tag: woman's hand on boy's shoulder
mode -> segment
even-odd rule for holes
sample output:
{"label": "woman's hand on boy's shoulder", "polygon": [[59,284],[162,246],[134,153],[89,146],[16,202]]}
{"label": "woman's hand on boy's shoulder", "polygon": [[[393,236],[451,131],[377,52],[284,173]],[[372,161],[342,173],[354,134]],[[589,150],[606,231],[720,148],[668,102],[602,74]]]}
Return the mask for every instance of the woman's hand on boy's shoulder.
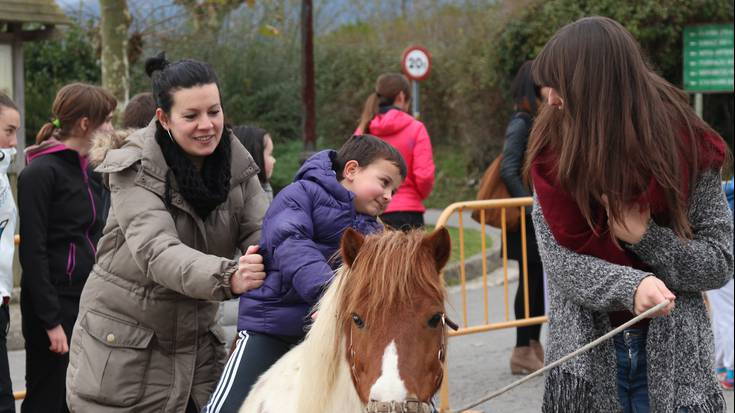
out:
{"label": "woman's hand on boy's shoulder", "polygon": [[239,295],[256,288],[260,287],[263,283],[266,275],[264,269],[263,258],[258,252],[259,246],[255,245],[251,245],[244,254],[239,259],[238,268],[233,275],[230,281],[230,285],[233,295]]}

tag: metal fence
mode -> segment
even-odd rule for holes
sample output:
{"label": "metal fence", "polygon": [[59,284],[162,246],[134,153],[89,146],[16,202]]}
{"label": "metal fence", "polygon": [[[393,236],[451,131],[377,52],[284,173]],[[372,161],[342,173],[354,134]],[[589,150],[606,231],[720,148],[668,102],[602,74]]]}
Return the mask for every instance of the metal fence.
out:
{"label": "metal fence", "polygon": [[[458,220],[460,263],[460,282],[462,321],[460,328],[456,331],[449,331],[449,337],[459,336],[509,328],[513,328],[544,323],[548,321],[547,316],[531,317],[529,307],[528,272],[526,261],[527,251],[525,207],[529,206],[533,203],[532,197],[460,202],[454,203],[445,208],[438,219],[436,227],[446,226],[448,221],[453,214],[458,213]],[[484,324],[469,325],[468,320],[467,285],[467,277],[465,265],[465,240],[463,214],[464,210],[480,210],[482,271],[482,281],[484,305]],[[487,209],[500,209],[502,222],[501,229],[502,250],[501,255],[503,272],[504,304],[504,321],[490,323],[490,307],[488,299],[488,273],[487,256],[486,213]],[[506,211],[511,208],[519,208],[520,216],[520,229],[523,261],[520,266],[520,275],[524,281],[524,306],[525,318],[510,320],[510,309],[508,272]],[[448,362],[445,358],[444,377],[440,391],[440,412],[449,412]]]}

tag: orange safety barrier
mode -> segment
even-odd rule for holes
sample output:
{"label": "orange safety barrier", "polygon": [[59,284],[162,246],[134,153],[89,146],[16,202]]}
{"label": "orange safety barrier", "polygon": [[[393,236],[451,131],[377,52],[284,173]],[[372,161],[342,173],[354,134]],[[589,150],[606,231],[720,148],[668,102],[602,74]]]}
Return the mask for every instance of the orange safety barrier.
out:
{"label": "orange safety barrier", "polygon": [[[548,321],[547,316],[530,317],[528,283],[528,271],[526,262],[526,220],[525,207],[531,205],[533,201],[532,197],[458,202],[452,204],[445,208],[438,219],[436,227],[445,226],[452,215],[457,211],[459,220],[460,282],[462,317],[462,324],[458,331],[449,331],[449,337],[471,334],[495,330],[520,327],[537,324],[541,324]],[[467,307],[467,302],[463,213],[466,210],[481,210],[480,219],[482,227],[481,234],[482,278],[484,305],[484,324],[470,326],[468,322]],[[490,323],[489,318],[490,312],[488,298],[487,261],[486,250],[486,209],[496,209],[501,208],[502,225],[501,229],[504,296],[504,322]],[[524,305],[525,317],[521,319],[509,320],[508,274],[506,208],[520,208],[520,226],[523,260],[521,275],[524,280]],[[440,409],[442,413],[449,411],[448,362],[445,358],[444,376],[440,392]]]}

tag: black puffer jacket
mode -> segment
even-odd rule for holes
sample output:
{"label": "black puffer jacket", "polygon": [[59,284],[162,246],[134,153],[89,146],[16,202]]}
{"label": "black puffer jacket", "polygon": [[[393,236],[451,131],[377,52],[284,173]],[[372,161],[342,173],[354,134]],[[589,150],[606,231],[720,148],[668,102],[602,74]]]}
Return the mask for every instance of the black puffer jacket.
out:
{"label": "black puffer jacket", "polygon": [[[532,196],[531,188],[523,182],[522,173],[526,149],[533,122],[531,117],[527,112],[517,111],[512,116],[507,126],[503,151],[503,159],[501,163],[500,172],[501,177],[506,186],[511,197],[528,197]],[[541,263],[531,217],[532,207],[528,206],[526,210],[526,237],[528,258],[529,262]],[[522,257],[522,248],[521,235],[520,230],[508,234],[508,258],[520,261]]]}
{"label": "black puffer jacket", "polygon": [[61,319],[58,296],[64,296],[78,298],[95,261],[96,248],[109,208],[109,194],[102,184],[99,175],[93,172],[84,157],[52,138],[40,145],[28,148],[26,153],[29,164],[19,175],[18,190],[19,229],[21,240],[19,250],[22,269],[21,288],[23,298],[31,302],[31,308],[47,330],[59,324]]}

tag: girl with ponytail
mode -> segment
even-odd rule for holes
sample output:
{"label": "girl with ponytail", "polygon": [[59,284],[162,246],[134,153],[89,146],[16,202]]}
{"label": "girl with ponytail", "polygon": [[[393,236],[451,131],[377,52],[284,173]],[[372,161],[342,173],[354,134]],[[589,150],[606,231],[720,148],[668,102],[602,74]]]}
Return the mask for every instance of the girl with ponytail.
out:
{"label": "girl with ponytail", "polygon": [[408,171],[408,175],[396,192],[381,218],[385,224],[396,229],[404,230],[423,227],[424,223],[423,215],[425,208],[422,202],[430,195],[433,188],[435,168],[433,158],[432,147],[428,133],[423,123],[412,117],[408,112],[411,98],[410,84],[404,75],[393,73],[388,73],[379,76],[376,82],[375,89],[366,100],[355,135],[369,134],[379,137],[396,148],[404,158]]}
{"label": "girl with ponytail", "polygon": [[20,175],[18,183],[18,203],[21,244],[18,251],[22,268],[21,295],[22,331],[25,339],[26,361],[26,384],[27,394],[22,406],[22,411],[67,412],[65,397],[65,380],[72,329],[77,317],[81,293],[94,262],[97,244],[104,224],[109,197],[98,176],[90,169],[88,155],[95,133],[111,131],[111,117],[117,103],[111,94],[100,87],[81,83],[75,83],[61,87],[52,105],[52,120],[44,125],[37,135],[36,144],[26,149],[27,165]]}

